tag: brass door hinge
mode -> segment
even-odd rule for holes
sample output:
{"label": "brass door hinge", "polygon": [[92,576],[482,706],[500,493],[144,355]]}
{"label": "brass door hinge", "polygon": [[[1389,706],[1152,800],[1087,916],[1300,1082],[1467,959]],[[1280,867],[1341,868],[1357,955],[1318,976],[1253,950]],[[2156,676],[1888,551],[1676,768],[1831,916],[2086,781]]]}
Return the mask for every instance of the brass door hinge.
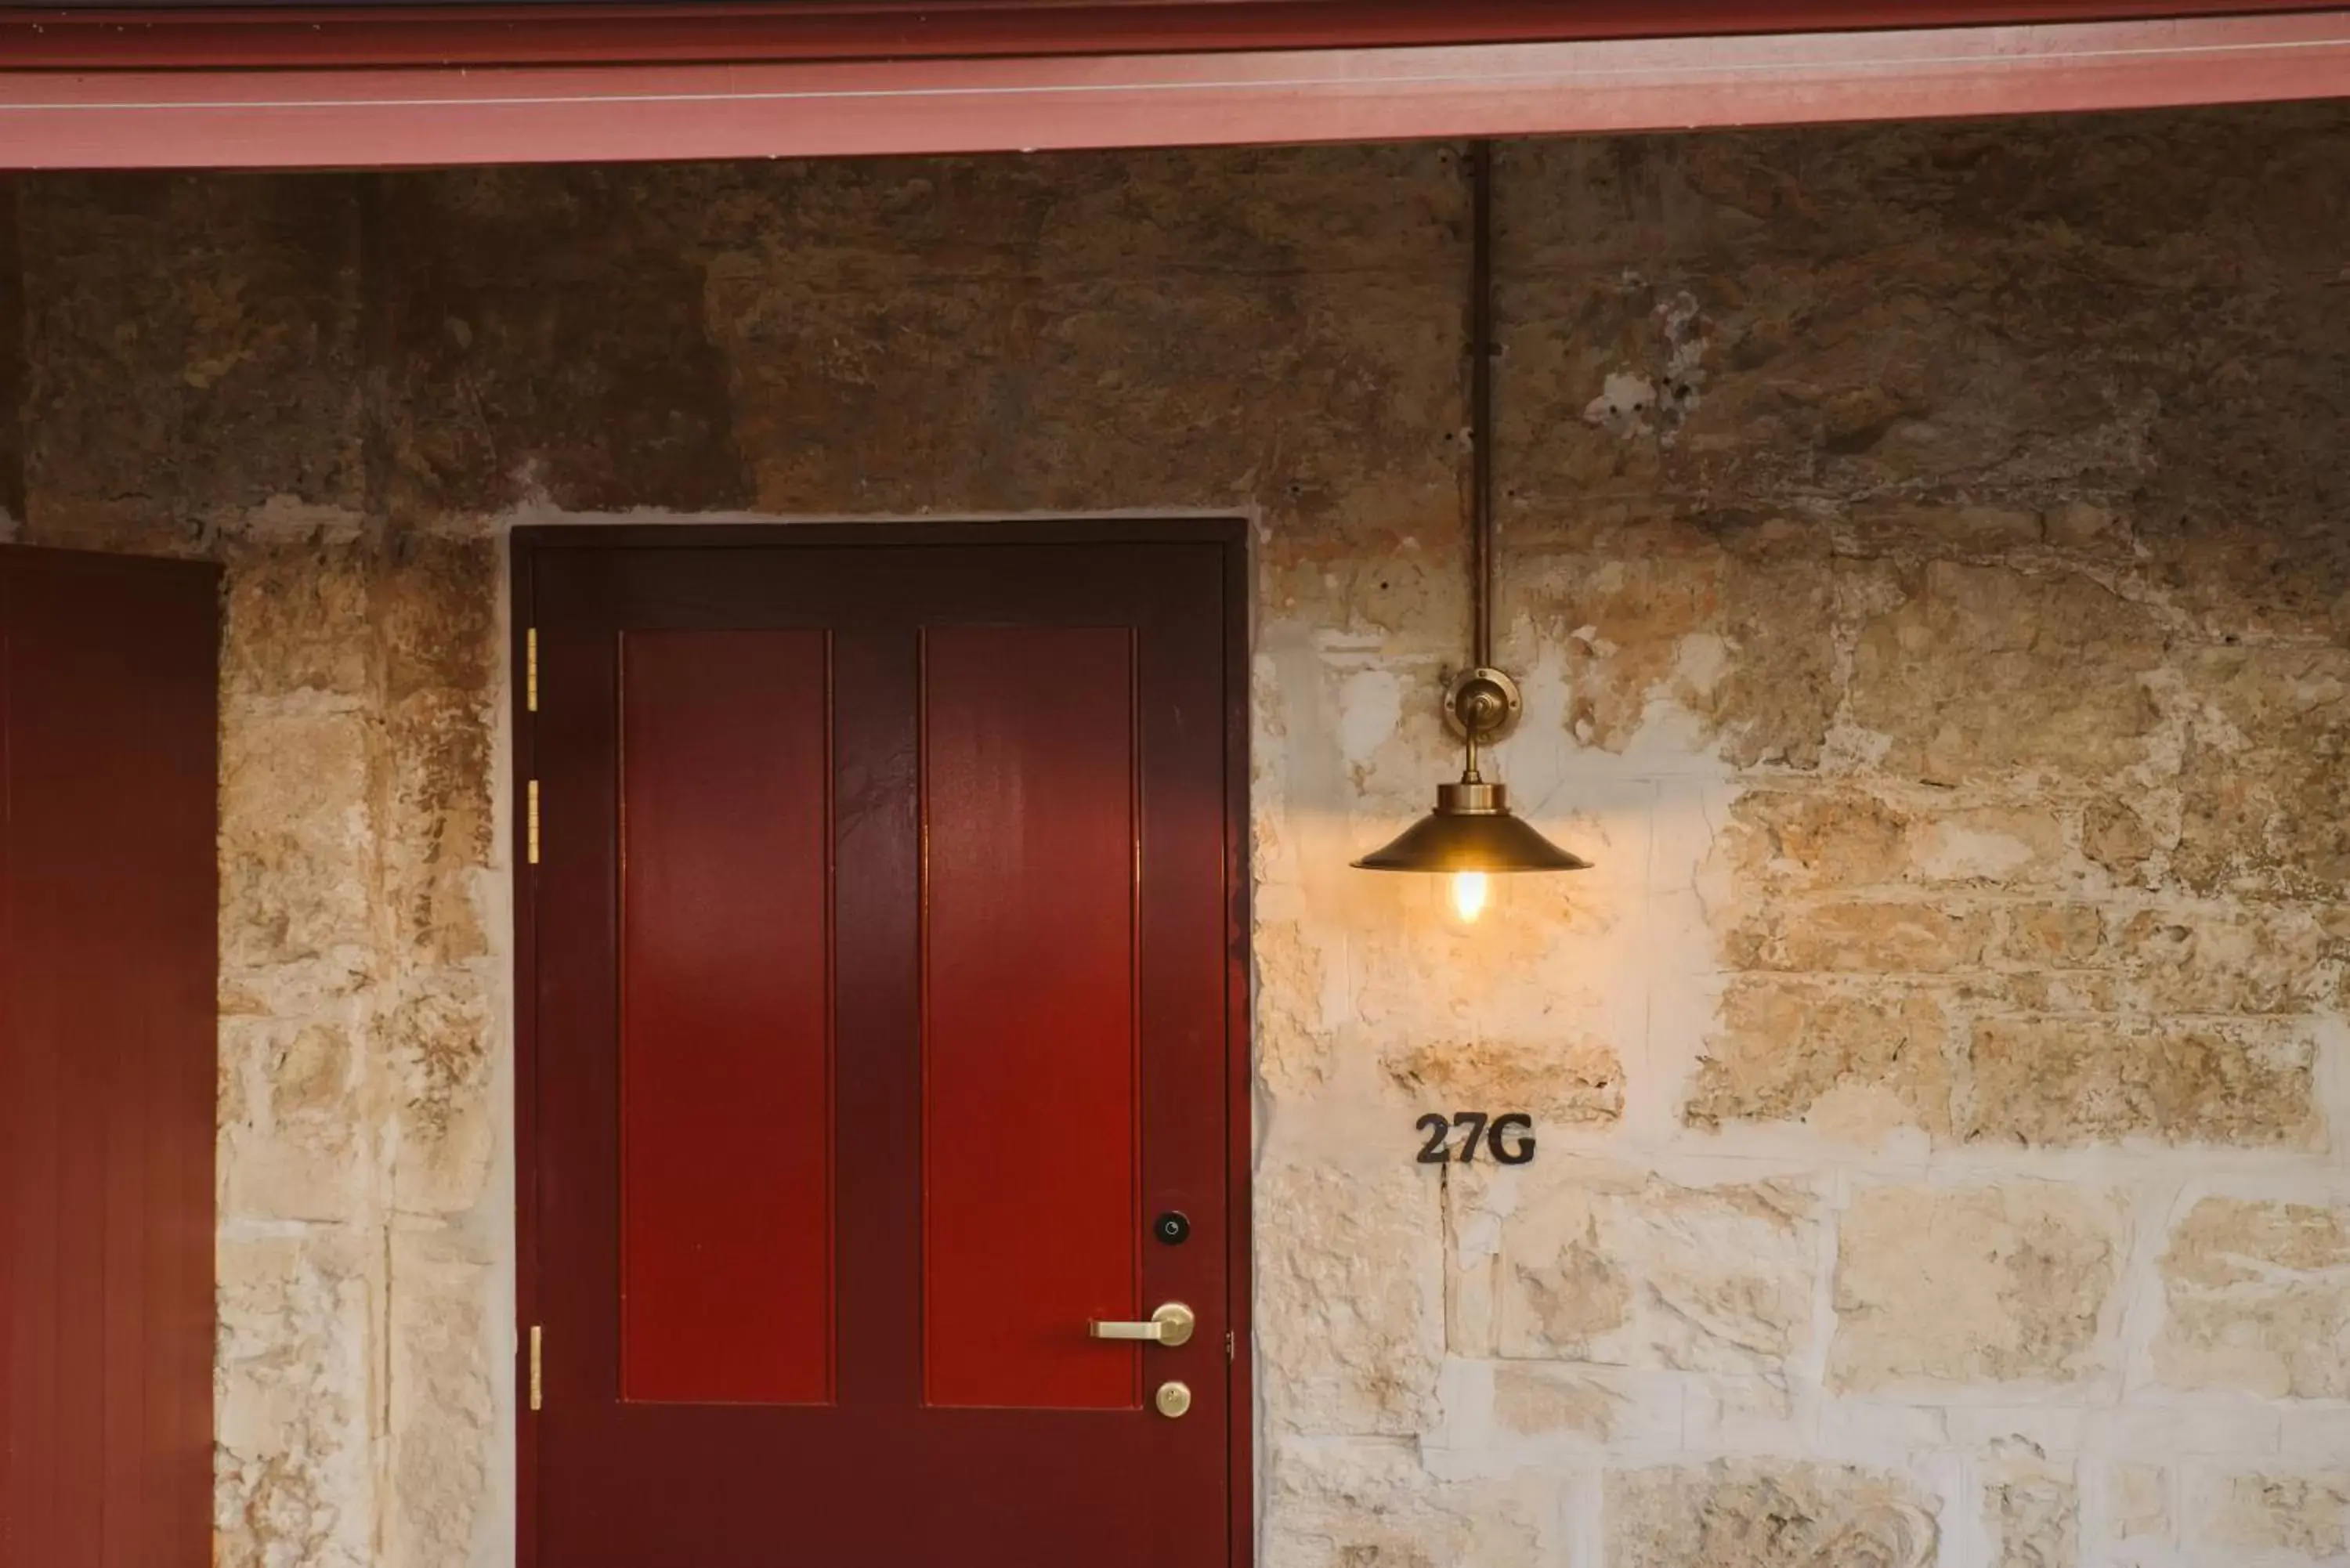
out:
{"label": "brass door hinge", "polygon": [[1231,1362],[1236,1359],[1236,1332],[1228,1330],[1225,1335],[1227,1360]]}
{"label": "brass door hinge", "polygon": [[541,1410],[543,1404],[543,1329],[535,1324],[529,1331],[528,1407],[533,1413]]}
{"label": "brass door hinge", "polygon": [[525,630],[525,685],[526,711],[536,713],[539,707],[539,672],[538,639],[536,629],[533,627]]}
{"label": "brass door hinge", "polygon": [[535,866],[540,862],[541,851],[540,784],[535,778],[528,783],[526,814],[526,850],[527,863]]}

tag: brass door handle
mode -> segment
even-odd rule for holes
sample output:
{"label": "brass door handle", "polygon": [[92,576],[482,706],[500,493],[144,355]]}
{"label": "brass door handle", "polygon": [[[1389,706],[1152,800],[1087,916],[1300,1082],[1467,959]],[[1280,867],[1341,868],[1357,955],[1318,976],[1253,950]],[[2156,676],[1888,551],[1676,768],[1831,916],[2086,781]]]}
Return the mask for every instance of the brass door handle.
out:
{"label": "brass door handle", "polygon": [[1159,1306],[1147,1322],[1118,1322],[1093,1321],[1089,1326],[1090,1337],[1103,1340],[1150,1342],[1172,1348],[1185,1345],[1193,1336],[1197,1319],[1191,1308],[1182,1303],[1170,1303]]}

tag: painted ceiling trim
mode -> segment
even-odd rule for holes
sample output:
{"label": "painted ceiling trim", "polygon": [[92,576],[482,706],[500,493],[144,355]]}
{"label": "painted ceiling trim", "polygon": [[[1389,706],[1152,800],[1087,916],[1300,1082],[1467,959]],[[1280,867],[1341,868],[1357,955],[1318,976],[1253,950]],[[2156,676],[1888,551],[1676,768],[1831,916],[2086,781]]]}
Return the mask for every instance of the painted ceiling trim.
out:
{"label": "painted ceiling trim", "polygon": [[471,64],[0,70],[0,168],[337,167],[930,153],[1527,135],[2109,109],[2350,96],[2350,10],[2235,16],[1664,37],[935,57],[689,60],[487,66]]}

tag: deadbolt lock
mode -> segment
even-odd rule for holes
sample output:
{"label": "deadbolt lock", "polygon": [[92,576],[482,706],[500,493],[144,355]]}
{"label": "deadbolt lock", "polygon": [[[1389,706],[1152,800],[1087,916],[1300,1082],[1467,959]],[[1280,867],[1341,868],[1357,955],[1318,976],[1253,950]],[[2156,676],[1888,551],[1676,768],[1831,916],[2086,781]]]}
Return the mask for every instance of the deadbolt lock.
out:
{"label": "deadbolt lock", "polygon": [[1188,1413],[1191,1407],[1193,1396],[1187,1385],[1180,1381],[1170,1381],[1159,1386],[1155,1397],[1155,1406],[1159,1414],[1169,1418],[1180,1418]]}

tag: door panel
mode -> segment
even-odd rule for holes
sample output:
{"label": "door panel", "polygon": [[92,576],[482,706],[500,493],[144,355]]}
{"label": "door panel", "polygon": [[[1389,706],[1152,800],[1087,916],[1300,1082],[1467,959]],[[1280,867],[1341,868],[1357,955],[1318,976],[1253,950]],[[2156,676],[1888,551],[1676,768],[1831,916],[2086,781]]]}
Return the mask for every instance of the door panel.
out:
{"label": "door panel", "polygon": [[[524,742],[543,794],[543,853],[525,896],[533,960],[532,1320],[545,1325],[544,1402],[528,1438],[538,1561],[568,1568],[806,1562],[832,1568],[1112,1563],[1129,1568],[1204,1568],[1226,1562],[1231,1526],[1227,966],[1232,924],[1223,546],[1216,543],[650,545],[524,545],[542,693]],[[1091,1339],[1093,1319],[1137,1319],[1170,1299],[1195,1309],[1199,1332],[1181,1348]],[[1149,1397],[1173,1378],[1191,1387],[1192,1412],[1170,1420]],[[1149,1240],[1151,1219],[1176,1210],[1191,1222],[1180,1246]]]}
{"label": "door panel", "polygon": [[1133,1349],[1079,1337],[1070,1326],[1142,1316],[1138,1268],[1148,1219],[1139,1212],[1135,794],[1131,634],[1127,628],[957,627],[929,629],[923,651],[924,996],[924,1288],[927,1401],[937,1406],[1131,1409],[1139,1406],[1140,1357]]}
{"label": "door panel", "polygon": [[632,633],[622,639],[622,938],[620,1074],[623,1387],[637,1401],[821,1404],[832,1398],[831,994],[827,647],[821,631]]}

